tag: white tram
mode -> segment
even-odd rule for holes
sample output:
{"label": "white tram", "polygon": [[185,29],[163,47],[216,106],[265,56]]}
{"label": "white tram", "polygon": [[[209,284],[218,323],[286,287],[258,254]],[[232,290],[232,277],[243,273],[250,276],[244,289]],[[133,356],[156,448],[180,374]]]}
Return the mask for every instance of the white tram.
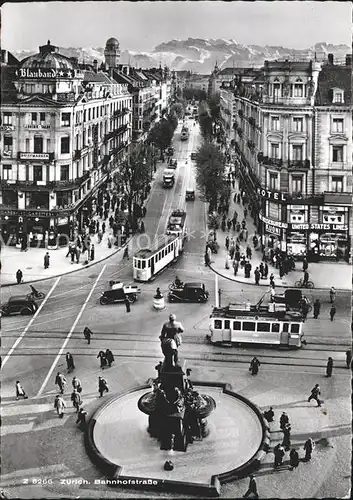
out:
{"label": "white tram", "polygon": [[210,341],[214,344],[264,344],[270,346],[286,346],[290,348],[299,348],[306,343],[303,339],[303,330],[304,320],[302,314],[297,311],[286,311],[286,304],[280,304],[274,303],[261,306],[257,305],[253,305],[249,304],[230,304],[226,307],[214,308],[210,317]]}
{"label": "white tram", "polygon": [[163,240],[158,242],[149,248],[140,249],[134,254],[133,261],[133,277],[135,281],[146,282],[151,280],[167,266],[178,258],[182,251],[182,248],[180,244],[180,237],[173,235],[175,236],[163,236]]}

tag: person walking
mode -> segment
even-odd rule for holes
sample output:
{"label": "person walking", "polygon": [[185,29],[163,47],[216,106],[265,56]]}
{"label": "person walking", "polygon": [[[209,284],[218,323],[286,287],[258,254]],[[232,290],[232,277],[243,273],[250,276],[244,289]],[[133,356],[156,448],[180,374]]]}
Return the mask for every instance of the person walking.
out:
{"label": "person walking", "polygon": [[107,382],[103,377],[99,376],[98,379],[98,391],[100,395],[100,397],[102,397],[104,392],[108,392],[109,390],[109,388]]}
{"label": "person walking", "polygon": [[16,391],[16,400],[20,399],[19,398],[19,397],[23,397],[23,399],[28,399],[28,397],[25,392],[20,382],[20,381],[17,380],[15,385]]}
{"label": "person walking", "polygon": [[326,377],[328,377],[328,378],[332,376],[333,366],[333,361],[332,357],[329,357],[327,362],[326,371]]}
{"label": "person walking", "polygon": [[313,399],[317,402],[317,406],[320,407],[321,407],[321,402],[319,398],[319,396],[321,393],[319,384],[316,384],[312,390],[311,389],[311,394],[308,399],[308,403],[309,402]]}
{"label": "person walking", "polygon": [[46,253],[44,257],[44,267],[45,269],[49,268],[50,262],[50,257],[49,252],[46,252]]}
{"label": "person walking", "polygon": [[100,367],[103,368],[107,365],[107,361],[106,356],[104,352],[105,351],[99,351],[98,356],[97,354],[97,359],[100,358]]}
{"label": "person walking", "polygon": [[286,412],[283,412],[280,418],[280,429],[283,431],[285,427],[285,426],[289,424],[289,418]]}
{"label": "person walking", "polygon": [[70,372],[75,369],[74,361],[73,357],[70,352],[67,352],[66,357],[67,368],[69,372]]}
{"label": "person walking", "polygon": [[71,400],[75,409],[76,409],[77,414],[79,412],[79,408],[82,403],[82,399],[81,396],[76,389],[74,389],[71,395]]}
{"label": "person walking", "polygon": [[336,297],[336,291],[335,287],[332,286],[329,293],[330,293],[330,302],[331,304],[335,303]]}
{"label": "person walking", "polygon": [[315,446],[314,442],[311,438],[307,438],[309,439],[304,443],[303,449],[305,450],[305,454],[304,461],[308,462],[309,461],[310,461],[312,457],[312,453]]}
{"label": "person walking", "polygon": [[297,451],[293,448],[290,452],[289,454],[290,460],[290,466],[292,471],[299,466],[299,455]]}
{"label": "person walking", "polygon": [[330,316],[331,322],[333,322],[336,312],[336,308],[334,304],[332,304],[330,311]]}
{"label": "person walking", "polygon": [[269,271],[268,265],[266,261],[264,264],[264,278],[267,279]]}
{"label": "person walking", "polygon": [[83,432],[86,428],[86,420],[87,412],[82,408],[80,408],[78,412],[77,417],[76,424],[79,424],[79,427]]}
{"label": "person walking", "polygon": [[59,371],[56,376],[55,383],[59,387],[61,395],[62,393],[63,395],[67,381],[63,374],[62,375]]}
{"label": "person walking", "polygon": [[274,468],[276,468],[282,465],[283,463],[283,458],[285,454],[285,452],[283,447],[279,442],[274,448]]}
{"label": "person walking", "polygon": [[255,284],[258,285],[259,285],[260,277],[261,275],[258,267],[257,266],[254,272],[255,280]]}
{"label": "person walking", "polygon": [[349,370],[351,368],[352,354],[352,350],[350,349],[349,348],[346,352],[346,365]]}
{"label": "person walking", "polygon": [[252,375],[257,375],[258,371],[259,371],[259,367],[261,364],[259,360],[255,357],[251,360],[249,370],[249,372],[250,370]]}
{"label": "person walking", "polygon": [[210,265],[211,261],[208,251],[206,251],[204,255],[204,262],[206,267],[208,267]]}
{"label": "person walking", "polygon": [[72,382],[73,389],[80,393],[82,392],[82,385],[80,379],[79,379],[75,376],[74,375]]}
{"label": "person walking", "polygon": [[314,315],[314,319],[318,319],[318,317],[320,313],[321,304],[319,299],[316,299],[313,306]]}
{"label": "person walking", "polygon": [[283,430],[283,437],[282,446],[284,447],[285,451],[289,451],[290,450],[291,442],[290,438],[291,436],[290,431],[291,433],[291,427],[289,423],[287,424],[286,424]]}
{"label": "person walking", "polygon": [[123,259],[127,258],[128,261],[129,259],[129,255],[128,246],[127,244],[124,250],[123,257]]}
{"label": "person walking", "polygon": [[229,269],[230,257],[228,251],[226,254],[225,265],[225,269]]}
{"label": "person walking", "polygon": [[79,247],[80,246],[76,246],[75,251],[76,261],[78,265],[80,261],[80,259],[81,251]]}
{"label": "person walking", "polygon": [[248,245],[246,249],[246,255],[247,259],[251,260],[252,256],[252,251],[249,245]]}
{"label": "person walking", "polygon": [[102,232],[104,235],[106,228],[106,224],[104,221],[102,224]]}
{"label": "person walking", "polygon": [[239,264],[238,260],[234,259],[233,262],[233,264],[234,276],[236,276],[238,271],[239,265]]}
{"label": "person walking", "polygon": [[93,334],[91,330],[87,327],[85,327],[83,332],[84,336],[84,338],[88,341],[88,345],[89,343],[90,345],[91,337]]}
{"label": "person walking", "polygon": [[227,227],[229,232],[232,226],[232,222],[231,219],[228,218],[227,223]]}
{"label": "person walking", "polygon": [[308,267],[308,262],[306,258],[307,257],[304,257],[303,262],[303,272],[307,271]]}
{"label": "person walking", "polygon": [[225,239],[225,246],[228,253],[229,250],[230,240],[228,234]]}
{"label": "person walking", "polygon": [[257,484],[255,479],[253,475],[250,475],[250,479],[248,489],[246,493],[244,494],[243,498],[246,498],[251,495],[252,498],[254,498],[258,499],[259,497],[257,489]]}
{"label": "person walking", "polygon": [[274,277],[273,273],[271,273],[270,276],[269,281],[270,279],[270,286],[273,287],[275,286]]}
{"label": "person walking", "polygon": [[140,233],[142,233],[140,234],[145,233],[145,228],[144,221],[141,221],[140,226]]}
{"label": "person walking", "polygon": [[92,244],[90,250],[90,259],[92,262],[95,258],[95,249],[94,244]]}
{"label": "person walking", "polygon": [[131,305],[129,300],[128,297],[125,297],[124,301],[126,308],[126,312],[129,313],[131,312]]}
{"label": "person walking", "polygon": [[64,400],[61,395],[57,395],[55,398],[54,403],[54,407],[56,410],[59,417],[59,418],[63,418],[64,415],[64,411],[66,407],[66,404]]}
{"label": "person walking", "polygon": [[20,284],[21,283],[23,278],[23,274],[21,270],[19,268],[16,273],[16,276],[17,284]]}
{"label": "person walking", "polygon": [[110,368],[113,361],[114,363],[114,357],[112,351],[110,349],[106,349],[105,356],[108,363],[108,365]]}

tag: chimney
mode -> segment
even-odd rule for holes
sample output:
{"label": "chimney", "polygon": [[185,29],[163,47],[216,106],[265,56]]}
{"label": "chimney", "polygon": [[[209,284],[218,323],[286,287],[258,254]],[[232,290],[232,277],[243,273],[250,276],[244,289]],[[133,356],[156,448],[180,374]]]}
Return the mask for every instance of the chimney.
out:
{"label": "chimney", "polygon": [[95,73],[99,72],[98,71],[98,61],[95,59],[94,58],[93,64],[93,68]]}
{"label": "chimney", "polygon": [[346,54],[346,66],[352,66],[352,54]]}
{"label": "chimney", "polygon": [[333,65],[334,63],[334,55],[331,53],[329,53],[328,56],[328,63],[329,65]]}

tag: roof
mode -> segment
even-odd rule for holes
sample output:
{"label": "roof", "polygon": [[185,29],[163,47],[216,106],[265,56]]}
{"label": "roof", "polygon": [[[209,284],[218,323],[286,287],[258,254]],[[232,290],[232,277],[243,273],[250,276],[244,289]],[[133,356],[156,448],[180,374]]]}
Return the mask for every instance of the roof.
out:
{"label": "roof", "polygon": [[163,235],[162,240],[162,241],[158,240],[152,245],[148,248],[143,248],[137,251],[134,255],[134,257],[139,258],[145,259],[156,253],[163,248],[169,244],[175,241],[177,238],[176,236],[169,236]]}
{"label": "roof", "polygon": [[111,46],[115,46],[119,47],[120,46],[119,42],[116,38],[112,37],[108,39],[106,43],[106,48],[109,44]]}
{"label": "roof", "polygon": [[28,57],[21,61],[21,68],[28,68],[32,69],[39,68],[70,69],[74,69],[73,62],[67,57],[57,52],[44,52],[38,53]]}
{"label": "roof", "polygon": [[116,84],[117,82],[107,74],[101,71],[97,72],[97,73],[93,71],[86,71],[88,70],[84,71],[84,77],[83,81],[110,84]]}
{"label": "roof", "polygon": [[[351,66],[326,65],[321,68],[318,79],[318,84],[315,101],[315,105],[321,106],[325,105],[344,106],[350,105],[352,95],[351,86],[352,70]],[[332,88],[338,88],[344,90],[344,103],[332,103]]]}

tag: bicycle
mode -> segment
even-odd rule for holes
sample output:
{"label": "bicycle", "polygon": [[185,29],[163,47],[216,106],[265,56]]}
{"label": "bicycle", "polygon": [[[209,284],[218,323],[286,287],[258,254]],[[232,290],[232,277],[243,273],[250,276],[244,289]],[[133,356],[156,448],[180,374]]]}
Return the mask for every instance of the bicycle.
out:
{"label": "bicycle", "polygon": [[304,288],[313,289],[314,287],[314,282],[310,280],[308,280],[305,284],[302,278],[295,282],[295,287],[298,288]]}

